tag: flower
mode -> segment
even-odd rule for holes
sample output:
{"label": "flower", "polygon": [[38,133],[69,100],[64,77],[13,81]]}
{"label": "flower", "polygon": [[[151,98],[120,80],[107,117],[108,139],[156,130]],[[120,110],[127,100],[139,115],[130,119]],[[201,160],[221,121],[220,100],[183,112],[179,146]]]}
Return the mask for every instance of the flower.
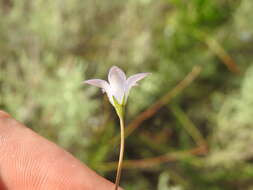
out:
{"label": "flower", "polygon": [[108,78],[109,84],[107,81],[100,79],[92,79],[84,81],[84,83],[88,84],[102,88],[102,91],[107,93],[109,100],[114,107],[118,104],[121,105],[125,105],[131,88],[137,85],[137,82],[145,77],[151,73],[139,73],[131,76],[127,78],[125,74],[120,68],[116,66],[112,66],[109,71]]}

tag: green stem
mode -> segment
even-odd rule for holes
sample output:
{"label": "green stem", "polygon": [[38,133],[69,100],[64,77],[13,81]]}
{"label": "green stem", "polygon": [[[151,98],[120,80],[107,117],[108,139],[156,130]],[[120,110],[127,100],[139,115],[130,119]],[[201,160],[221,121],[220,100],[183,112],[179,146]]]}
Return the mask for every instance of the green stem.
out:
{"label": "green stem", "polygon": [[118,164],[117,171],[116,179],[115,184],[115,190],[118,190],[119,183],[120,181],[122,166],[123,162],[124,148],[124,122],[123,115],[121,115],[120,117],[119,115],[120,121],[120,132],[121,136],[120,147],[120,151]]}

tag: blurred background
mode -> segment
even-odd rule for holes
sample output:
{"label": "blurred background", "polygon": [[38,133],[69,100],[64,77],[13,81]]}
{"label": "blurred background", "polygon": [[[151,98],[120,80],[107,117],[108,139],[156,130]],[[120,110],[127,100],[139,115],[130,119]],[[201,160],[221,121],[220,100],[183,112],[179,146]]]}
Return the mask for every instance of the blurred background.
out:
{"label": "blurred background", "polygon": [[105,1],[91,0],[0,0],[0,108],[6,111],[38,133],[63,147],[107,179],[114,181],[115,172],[119,150],[119,121],[112,107],[100,89],[82,84],[83,80],[93,78],[107,78],[107,72],[112,65],[120,66],[128,75],[140,72],[152,72],[152,75],[141,81],[139,87],[132,90],[128,101],[126,123],[126,145],[125,162],[121,184],[127,190],[253,190],[253,184],[253,55],[253,0],[109,0]]}

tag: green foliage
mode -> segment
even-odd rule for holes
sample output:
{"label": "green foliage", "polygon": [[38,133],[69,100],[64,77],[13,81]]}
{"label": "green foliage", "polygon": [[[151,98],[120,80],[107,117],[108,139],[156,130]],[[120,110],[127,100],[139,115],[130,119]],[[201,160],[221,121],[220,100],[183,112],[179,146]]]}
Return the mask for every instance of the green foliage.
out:
{"label": "green foliage", "polygon": [[[80,0],[33,0],[9,0],[0,2],[0,108],[5,110],[43,136],[62,146],[88,165],[107,178],[113,181],[115,173],[115,166],[109,162],[116,161],[118,157],[118,144],[112,144],[112,139],[119,134],[119,121],[113,108],[99,90],[82,84],[83,80],[91,78],[105,78],[111,65],[117,65],[125,70],[128,75],[140,72],[152,72],[152,74],[140,83],[139,87],[131,91],[126,110],[126,124],[130,123],[142,111],[148,108],[165,94],[170,91],[197,65],[203,68],[197,79],[167,104],[146,121],[126,139],[126,160],[144,160],[163,155],[175,158],[165,162],[161,159],[155,159],[146,166],[134,162],[123,171],[122,186],[127,190],[177,190],[181,189],[208,190],[223,190],[252,189],[253,166],[251,162],[253,155],[252,149],[253,139],[252,132],[253,78],[252,55],[253,27],[253,0],[193,0],[189,1],[177,0],[129,0],[125,1],[113,0],[108,1]],[[205,141],[209,149],[200,156],[192,150]],[[240,68],[240,74],[236,74],[232,68],[234,63]]]}
{"label": "green foliage", "polygon": [[157,189],[160,190],[181,190],[183,189],[179,186],[173,186],[169,187],[168,184],[168,183],[170,179],[170,177],[168,173],[165,172],[163,173],[159,176],[158,187]]}
{"label": "green foliage", "polygon": [[253,142],[253,137],[251,132],[253,125],[252,117],[253,113],[252,107],[253,103],[253,67],[251,66],[248,70],[245,75],[245,79],[243,80],[242,85],[240,92],[233,95],[228,96],[224,102],[217,116],[217,127],[214,135],[213,142],[214,146],[212,154],[210,157],[210,164],[235,165],[239,162],[243,162],[252,157],[253,153],[251,149],[251,146]]}

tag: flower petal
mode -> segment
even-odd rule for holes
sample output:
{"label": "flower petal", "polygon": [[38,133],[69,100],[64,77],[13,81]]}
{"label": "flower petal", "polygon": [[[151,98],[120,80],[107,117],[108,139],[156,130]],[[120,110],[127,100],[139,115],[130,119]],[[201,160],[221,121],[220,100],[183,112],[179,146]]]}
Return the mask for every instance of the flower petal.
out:
{"label": "flower petal", "polygon": [[84,83],[99,87],[100,88],[102,88],[102,91],[103,93],[106,92],[110,102],[111,102],[112,105],[114,105],[114,103],[112,95],[110,86],[108,82],[104,80],[98,79],[92,79],[84,81]]}
{"label": "flower petal", "polygon": [[146,77],[148,75],[152,73],[139,73],[134,75],[133,75],[128,78],[126,82],[127,84],[126,89],[126,93],[125,93],[126,95],[126,99],[128,96],[129,92],[132,87],[138,85],[137,82],[142,79]]}
{"label": "flower petal", "polygon": [[139,73],[134,75],[133,75],[128,78],[127,81],[127,85],[129,89],[134,86],[137,85],[137,82],[142,79],[146,77],[148,75],[152,73]]}
{"label": "flower petal", "polygon": [[88,80],[85,80],[84,83],[92,85],[97,87],[102,88],[103,93],[104,92],[107,92],[108,91],[110,86],[109,85],[107,81],[99,79],[92,79]]}
{"label": "flower petal", "polygon": [[126,76],[124,72],[125,71],[122,71],[119,67],[115,66],[112,66],[109,71],[108,78],[108,80],[111,84],[111,79],[112,81],[114,77],[117,77],[121,79],[122,80],[126,80]]}
{"label": "flower petal", "polygon": [[120,105],[121,103],[122,105],[124,94],[125,94],[126,84],[126,77],[124,72],[119,68],[115,66],[112,66],[110,70],[108,75],[108,79],[110,84],[110,91],[113,97],[114,96]]}

